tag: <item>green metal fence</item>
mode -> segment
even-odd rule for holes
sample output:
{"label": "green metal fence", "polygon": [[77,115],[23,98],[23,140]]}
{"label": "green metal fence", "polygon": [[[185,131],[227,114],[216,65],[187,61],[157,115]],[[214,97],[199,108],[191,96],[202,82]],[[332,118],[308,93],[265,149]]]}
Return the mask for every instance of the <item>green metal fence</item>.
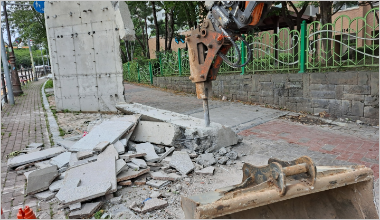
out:
{"label": "green metal fence", "polygon": [[[221,66],[218,74],[254,74],[255,72],[266,71],[298,72],[301,73],[315,69],[319,70],[332,68],[370,66],[379,66],[379,24],[375,13],[379,14],[379,8],[374,8],[367,13],[364,17],[359,17],[352,19],[345,15],[341,15],[334,20],[333,23],[324,25],[317,21],[308,24],[304,21],[301,26],[301,31],[293,30],[286,28],[279,29],[278,33],[262,32],[255,34],[244,36],[252,51],[252,57],[249,63],[245,67],[239,68],[234,68],[225,63]],[[189,58],[187,50],[182,48],[175,51],[167,52],[160,52],[156,54],[157,59],[144,62],[129,62],[123,65],[124,77],[127,81],[143,83],[153,83],[153,77],[172,76],[190,76]],[[242,64],[248,59],[248,53],[243,42],[238,41],[237,43],[240,47],[241,54],[237,54],[232,47],[229,51],[227,56],[233,63],[240,55]]]}

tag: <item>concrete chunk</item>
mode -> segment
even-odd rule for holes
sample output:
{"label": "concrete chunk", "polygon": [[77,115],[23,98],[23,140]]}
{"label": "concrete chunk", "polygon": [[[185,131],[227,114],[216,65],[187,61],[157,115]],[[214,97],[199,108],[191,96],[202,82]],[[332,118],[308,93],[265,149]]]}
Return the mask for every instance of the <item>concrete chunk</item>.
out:
{"label": "concrete chunk", "polygon": [[118,182],[118,185],[127,186],[132,185],[132,184],[131,180],[125,180],[127,181],[122,181]]}
{"label": "concrete chunk", "polygon": [[144,213],[152,211],[158,209],[166,207],[168,204],[168,202],[167,201],[155,198],[153,198],[143,203],[145,204],[143,208],[141,209],[141,213]]}
{"label": "concrete chunk", "polygon": [[195,168],[187,152],[179,151],[174,151],[172,157],[171,156],[170,166],[174,168],[178,171],[183,175],[187,175],[190,172]]}
{"label": "concrete chunk", "polygon": [[165,158],[176,149],[174,148],[176,147],[172,147],[166,151],[162,156],[160,156],[159,162],[160,162]]}
{"label": "concrete chunk", "polygon": [[170,183],[170,181],[166,180],[151,180],[147,182],[146,183],[146,184],[156,188],[160,188],[162,186],[166,185]]}
{"label": "concrete chunk", "polygon": [[56,165],[45,168],[33,171],[27,176],[27,184],[26,195],[31,195],[45,190],[48,189],[53,180],[58,176],[58,172],[57,167]]}
{"label": "concrete chunk", "polygon": [[162,196],[160,192],[156,191],[153,191],[150,196],[150,198],[157,198]]}
{"label": "concrete chunk", "polygon": [[75,219],[90,218],[96,211],[96,210],[100,208],[102,204],[102,202],[97,202],[93,203],[89,203],[83,204],[81,205],[81,209],[76,211],[71,212],[69,216],[70,219]]}
{"label": "concrete chunk", "polygon": [[207,167],[203,169],[195,171],[196,174],[207,175],[213,175],[215,168],[211,166],[210,166],[208,167]]}
{"label": "concrete chunk", "polygon": [[112,156],[117,160],[119,159],[119,155],[115,148],[113,144],[112,144],[108,146],[103,152],[98,155],[97,160],[100,161],[101,161],[110,157],[111,156]]}
{"label": "concrete chunk", "polygon": [[131,162],[127,163],[127,166],[131,169],[135,171],[139,171],[140,167],[139,169],[139,166]]}
{"label": "concrete chunk", "polygon": [[61,141],[57,141],[57,143],[59,146],[64,147],[64,148],[69,150],[75,143],[75,141],[65,140],[59,140]]}
{"label": "concrete chunk", "polygon": [[111,189],[112,185],[111,182],[104,182],[100,183],[94,184],[90,186],[86,186],[74,187],[70,189],[65,188],[61,188],[57,194],[56,193],[56,197],[61,201],[61,203],[70,205],[71,204],[88,200],[101,196],[105,195],[109,189]]}
{"label": "concrete chunk", "polygon": [[183,178],[181,177],[183,176],[180,176],[175,173],[172,173],[168,174],[168,180],[173,181],[177,181]]}
{"label": "concrete chunk", "polygon": [[131,162],[135,164],[140,168],[147,168],[147,164],[143,159],[139,159],[133,158],[132,157]]}
{"label": "concrete chunk", "polygon": [[40,192],[36,194],[34,194],[34,198],[35,197],[40,200],[45,201],[52,199],[55,195],[57,193],[53,192],[52,192],[48,190],[46,191]]}
{"label": "concrete chunk", "polygon": [[120,174],[119,173],[127,168],[127,163],[122,159],[120,159],[116,161],[116,175]]}
{"label": "concrete chunk", "polygon": [[50,162],[53,165],[57,165],[57,166],[59,169],[69,164],[71,156],[71,152],[65,152],[51,159]]}
{"label": "concrete chunk", "polygon": [[51,158],[65,152],[65,149],[62,147],[53,147],[55,148],[51,148],[40,151],[35,152],[27,154],[14,157],[8,160],[8,161],[7,165],[8,169],[16,167],[33,162],[34,162],[46,159]]}
{"label": "concrete chunk", "polygon": [[74,211],[80,209],[81,209],[81,203],[75,203],[71,205],[69,205],[69,207],[70,211]]}
{"label": "concrete chunk", "polygon": [[135,178],[142,175],[142,174],[147,173],[151,170],[150,169],[149,166],[147,169],[139,170],[140,171],[136,171],[130,170],[132,169],[122,171],[118,176],[117,174],[117,182],[123,181]]}
{"label": "concrete chunk", "polygon": [[44,144],[42,143],[32,143],[26,146],[29,148],[40,148],[44,146]]}
{"label": "concrete chunk", "polygon": [[71,153],[69,164],[69,166],[74,166],[78,160],[77,155],[77,153]]}
{"label": "concrete chunk", "polygon": [[50,161],[40,161],[42,162],[38,162],[34,164],[36,168],[37,167],[38,169],[42,169],[47,167],[54,166],[48,162]]}
{"label": "concrete chunk", "polygon": [[152,144],[148,143],[142,143],[140,144],[136,144],[136,149],[137,153],[146,153],[146,156],[145,154],[144,159],[148,162],[155,162],[159,160],[159,156],[156,153]]}
{"label": "concrete chunk", "polygon": [[156,171],[158,172],[150,172],[151,177],[155,180],[169,180],[169,176],[167,174],[160,171]]}
{"label": "concrete chunk", "polygon": [[141,176],[143,177],[140,177],[136,180],[134,182],[135,185],[145,185],[146,183],[146,176]]}
{"label": "concrete chunk", "polygon": [[212,153],[206,153],[204,154],[203,154],[197,157],[195,160],[198,164],[203,165],[205,167],[210,166],[216,163],[216,161]]}
{"label": "concrete chunk", "polygon": [[53,192],[60,191],[58,190],[62,187],[63,181],[61,178],[60,180],[59,180],[52,182],[53,183],[49,186],[49,190]]}
{"label": "concrete chunk", "polygon": [[122,159],[127,160],[129,161],[132,157],[133,158],[143,157],[147,155],[146,153],[127,153],[125,154],[120,155],[118,156]]}
{"label": "concrete chunk", "polygon": [[102,141],[100,142],[95,146],[93,150],[96,151],[102,152],[110,143],[109,141]]}
{"label": "concrete chunk", "polygon": [[86,151],[80,151],[76,153],[77,159],[79,160],[87,158],[92,156],[94,153],[92,150],[88,150]]}
{"label": "concrete chunk", "polygon": [[124,154],[125,152],[125,148],[123,144],[119,141],[117,141],[113,144],[115,148],[119,155],[120,154]]}
{"label": "concrete chunk", "polygon": [[122,117],[118,117],[105,121],[98,125],[94,126],[92,130],[88,134],[73,145],[70,149],[70,151],[74,151],[93,150],[99,143],[103,141],[107,141],[111,143],[114,143],[134,125],[137,121],[135,116],[126,116]]}
{"label": "concrete chunk", "polygon": [[141,121],[138,124],[131,137],[130,140],[140,142],[148,142],[157,144],[161,144],[169,146],[173,146],[176,139],[180,139],[183,135],[179,127],[169,123],[163,122]]}
{"label": "concrete chunk", "polygon": [[123,139],[118,140],[123,144],[124,147],[128,146],[127,145],[127,139],[125,138]]}

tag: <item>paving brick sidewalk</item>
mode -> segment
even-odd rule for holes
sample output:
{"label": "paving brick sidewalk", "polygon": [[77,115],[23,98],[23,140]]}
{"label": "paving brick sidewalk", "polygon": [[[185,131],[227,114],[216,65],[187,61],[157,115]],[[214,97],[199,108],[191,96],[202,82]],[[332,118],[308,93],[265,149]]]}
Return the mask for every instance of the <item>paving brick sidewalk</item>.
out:
{"label": "paving brick sidewalk", "polygon": [[9,172],[8,172],[6,167],[7,161],[6,157],[9,153],[23,149],[27,145],[34,142],[44,143],[45,148],[51,148],[49,136],[45,119],[44,112],[41,102],[41,86],[47,79],[42,79],[37,82],[32,82],[23,87],[24,95],[15,98],[15,105],[4,104],[1,114],[1,121],[2,125],[1,130],[2,134],[1,141],[1,194],[1,206],[4,212],[5,217],[15,219],[17,218],[17,214],[18,208],[27,205],[36,210],[38,200],[30,196],[26,197],[24,195],[24,191],[26,184],[26,180],[24,175],[18,175],[14,170]]}
{"label": "paving brick sidewalk", "polygon": [[308,148],[308,150],[322,153],[326,155],[330,155],[329,159],[333,160],[332,163],[337,160],[350,162],[356,164],[362,164],[373,169],[376,180],[379,178],[379,140],[374,138],[359,137],[354,135],[346,134],[341,131],[335,131],[321,128],[321,126],[315,126],[305,125],[280,119],[276,119],[266,123],[238,133],[243,136],[253,136],[268,140],[283,140],[291,144],[294,144]]}

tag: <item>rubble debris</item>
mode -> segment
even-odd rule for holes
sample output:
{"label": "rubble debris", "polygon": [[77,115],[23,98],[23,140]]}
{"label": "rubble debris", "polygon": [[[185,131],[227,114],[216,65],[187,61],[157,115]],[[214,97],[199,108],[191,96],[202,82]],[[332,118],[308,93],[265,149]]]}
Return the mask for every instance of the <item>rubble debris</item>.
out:
{"label": "rubble debris", "polygon": [[147,168],[147,166],[146,162],[142,159],[139,159],[133,158],[132,157],[131,162],[135,164],[140,168],[144,168],[143,169]]}
{"label": "rubble debris", "polygon": [[94,151],[90,150],[85,150],[87,151],[80,151],[76,153],[77,159],[79,160],[84,159],[90,157],[94,155]]}
{"label": "rubble debris", "polygon": [[122,159],[120,159],[116,161],[116,175],[117,175],[122,171],[126,169],[127,169],[127,163]]}
{"label": "rubble debris", "polygon": [[165,153],[165,148],[163,147],[158,147],[162,145],[153,145],[156,153],[159,154]]}
{"label": "rubble debris", "polygon": [[83,186],[68,188],[61,188],[56,195],[56,197],[62,204],[67,205],[73,204],[79,202],[81,202],[95,198],[106,194],[108,190],[110,190],[112,186],[111,182],[107,181],[109,182],[103,182],[94,184],[90,186]]}
{"label": "rubble debris", "polygon": [[65,140],[59,140],[61,141],[57,141],[57,145],[63,147],[68,150],[75,144],[75,141]]}
{"label": "rubble debris", "polygon": [[30,171],[24,172],[23,174],[26,178],[27,180],[29,175],[29,174],[33,172],[34,171],[36,170],[32,170]]}
{"label": "rubble debris", "polygon": [[155,162],[159,160],[159,156],[156,153],[152,144],[148,143],[142,143],[140,144],[136,144],[136,149],[137,153],[146,153],[146,156],[145,154],[144,159],[148,162]]}
{"label": "rubble debris", "polygon": [[216,161],[212,153],[204,153],[206,154],[199,155],[195,160],[198,164],[203,165],[205,167],[210,166],[216,163]]}
{"label": "rubble debris", "polygon": [[139,171],[140,167],[134,163],[130,162],[125,164],[129,165],[127,166],[129,167],[133,170],[135,171]]}
{"label": "rubble debris", "polygon": [[135,149],[136,146],[136,143],[132,141],[128,141],[127,144],[128,150],[131,151],[136,151],[136,147]]}
{"label": "rubble debris", "polygon": [[118,182],[118,185],[125,186],[127,186],[132,185],[132,181],[130,180],[125,180],[127,181],[122,181]]}
{"label": "rubble debris", "polygon": [[103,152],[98,155],[97,160],[100,161],[107,159],[111,156],[112,156],[117,160],[119,159],[119,155],[115,148],[113,144],[110,144]]}
{"label": "rubble debris", "polygon": [[144,203],[144,207],[141,209],[141,213],[144,213],[152,211],[158,209],[166,207],[168,204],[168,202],[164,200],[155,198],[152,198]]}
{"label": "rubble debris", "polygon": [[176,187],[177,192],[178,191],[182,190],[182,185],[181,184],[177,184]]}
{"label": "rubble debris", "polygon": [[157,172],[151,172],[149,173],[154,180],[168,180],[169,178],[169,176],[165,173],[159,171]]}
{"label": "rubble debris", "polygon": [[193,170],[194,170],[194,165],[191,160],[189,156],[186,152],[180,151],[174,151],[169,165],[174,168],[182,174],[182,175],[186,175]]}
{"label": "rubble debris", "polygon": [[[189,149],[194,147],[196,144],[198,146],[196,151],[203,153],[207,149],[211,148],[211,150],[218,150],[223,147],[234,145],[238,143],[238,138],[236,133],[229,127],[217,123],[211,122],[209,127],[204,127],[204,120],[186,115],[181,114],[170,111],[159,109],[136,103],[129,104],[127,103],[120,103],[116,105],[117,109],[124,113],[129,114],[140,113],[142,120],[153,121],[159,121],[169,123],[178,127],[183,130],[184,137],[179,139],[184,139],[193,140],[187,143]],[[179,142],[172,145],[176,147],[176,144],[181,145],[181,143]]]}
{"label": "rubble debris", "polygon": [[170,183],[170,181],[168,180],[151,180],[147,182],[146,181],[146,185],[149,185],[153,187],[159,188],[166,185]]}
{"label": "rubble debris", "polygon": [[130,209],[136,212],[141,212],[141,210],[138,206],[136,201],[133,201],[131,205],[129,207]]}
{"label": "rubble debris", "polygon": [[48,189],[53,180],[58,176],[58,172],[57,167],[55,164],[54,166],[46,167],[47,168],[32,171],[27,177],[27,182],[26,195],[31,195],[45,190]]}
{"label": "rubble debris", "polygon": [[125,148],[123,144],[119,141],[117,141],[113,144],[114,146],[114,147],[118,153],[119,154],[124,154],[125,152]]}
{"label": "rubble debris", "polygon": [[100,124],[93,127],[93,129],[89,133],[74,144],[70,149],[70,151],[74,151],[93,150],[99,142],[106,141],[113,143],[116,141],[132,127],[137,121],[135,116],[124,116],[122,117],[116,117],[109,119],[111,120],[104,121]]}
{"label": "rubble debris", "polygon": [[27,164],[20,166],[15,169],[15,171],[23,170],[29,167],[34,165],[36,163],[30,163],[28,164]]}
{"label": "rubble debris", "polygon": [[110,203],[113,204],[120,204],[122,201],[122,196],[118,196],[120,197],[115,197],[109,200]]}
{"label": "rubble debris", "polygon": [[122,159],[127,160],[125,161],[130,161],[131,158],[134,158],[143,157],[147,155],[146,153],[138,153],[129,151],[126,153],[118,156]]}
{"label": "rubble debris", "polygon": [[50,186],[49,185],[49,190],[53,192],[60,191],[58,190],[62,187],[63,181],[61,178],[60,180],[59,180],[52,182]]}
{"label": "rubble debris", "polygon": [[58,178],[59,180],[63,180],[66,174],[66,172],[62,172],[59,176]]}
{"label": "rubble debris", "polygon": [[150,195],[150,198],[158,198],[162,196],[162,194],[161,193],[157,191],[153,191]]}
{"label": "rubble debris", "polygon": [[69,164],[70,167],[75,165],[76,163],[77,161],[78,163],[77,153],[71,153]]}
{"label": "rubble debris", "polygon": [[137,178],[134,182],[135,185],[145,185],[146,183],[146,177],[144,176]]}
{"label": "rubble debris", "polygon": [[53,157],[50,161],[51,164],[53,165],[57,165],[57,166],[59,169],[69,164],[70,159],[71,155],[71,152],[64,152],[57,156]]}
{"label": "rubble debris", "polygon": [[98,143],[93,149],[94,151],[101,152],[111,143],[108,141],[102,141]]}
{"label": "rubble debris", "polygon": [[69,207],[70,211],[74,211],[80,209],[81,209],[81,203],[76,203],[69,205]]}
{"label": "rubble debris", "polygon": [[123,144],[124,147],[128,146],[127,145],[127,141],[129,141],[125,138],[123,139],[118,140]]}
{"label": "rubble debris", "polygon": [[70,219],[76,219],[89,218],[101,207],[102,203],[103,202],[97,202],[93,203],[89,203],[83,204],[81,205],[81,209],[76,211],[71,212],[69,216]]}
{"label": "rubble debris", "polygon": [[238,157],[238,153],[235,151],[231,151],[227,153],[226,156],[231,159],[234,160],[236,160]]}
{"label": "rubble debris", "polygon": [[32,143],[26,146],[28,148],[41,148],[45,145],[42,143]]}
{"label": "rubble debris", "polygon": [[223,148],[219,149],[218,154],[221,156],[225,155],[227,153],[227,149],[225,147],[221,147]]}
{"label": "rubble debris", "polygon": [[176,181],[181,179],[183,178],[175,173],[169,173],[168,176],[168,180],[172,181]]}
{"label": "rubble debris", "polygon": [[162,164],[161,163],[157,163],[147,162],[147,164],[146,162],[147,166],[160,167],[162,167]]}
{"label": "rubble debris", "polygon": [[191,152],[193,153],[189,153],[190,158],[193,158],[191,159],[196,158],[198,157],[198,154],[195,152]]}
{"label": "rubble debris", "polygon": [[226,164],[226,162],[230,159],[228,157],[224,156],[223,157],[219,157],[218,159],[218,163],[222,165]]}
{"label": "rubble debris", "polygon": [[175,150],[175,147],[173,147],[169,148],[163,155],[161,155],[158,161],[159,162],[160,162],[165,158],[171,153]]}
{"label": "rubble debris", "polygon": [[57,193],[53,192],[49,191],[51,190],[48,190],[34,194],[34,198],[35,197],[40,200],[45,201],[52,199],[55,195]]}
{"label": "rubble debris", "polygon": [[41,148],[26,148],[22,150],[21,149],[20,153],[29,153],[36,152],[41,150]]}
{"label": "rubble debris", "polygon": [[195,171],[195,174],[206,175],[213,175],[215,168],[211,166],[210,166],[208,167],[207,167],[203,169]]}
{"label": "rubble debris", "polygon": [[173,146],[176,140],[181,138],[183,136],[182,132],[178,126],[169,123],[163,122],[144,121],[140,121],[137,126],[129,140],[140,142],[148,142],[157,144],[161,144],[169,146]]}
{"label": "rubble debris", "polygon": [[138,171],[134,171],[130,169],[129,170],[125,170],[118,174],[117,177],[117,182],[128,180],[134,178],[135,178],[142,175],[143,174],[148,173],[150,170],[149,166],[147,169],[140,170]]}
{"label": "rubble debris", "polygon": [[55,147],[31,153],[18,156],[8,159],[7,165],[8,169],[8,170],[12,168],[38,161],[51,158],[56,156],[66,151],[63,147]]}

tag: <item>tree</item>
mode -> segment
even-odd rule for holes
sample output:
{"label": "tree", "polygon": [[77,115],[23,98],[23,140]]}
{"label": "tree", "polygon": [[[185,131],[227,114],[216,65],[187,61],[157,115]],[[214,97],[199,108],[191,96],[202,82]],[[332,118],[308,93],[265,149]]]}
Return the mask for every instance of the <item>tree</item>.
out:
{"label": "tree", "polygon": [[156,11],[156,6],[155,1],[151,1],[153,15],[155,28],[156,34],[156,52],[159,52],[160,48],[159,34],[159,30],[157,18]]}

